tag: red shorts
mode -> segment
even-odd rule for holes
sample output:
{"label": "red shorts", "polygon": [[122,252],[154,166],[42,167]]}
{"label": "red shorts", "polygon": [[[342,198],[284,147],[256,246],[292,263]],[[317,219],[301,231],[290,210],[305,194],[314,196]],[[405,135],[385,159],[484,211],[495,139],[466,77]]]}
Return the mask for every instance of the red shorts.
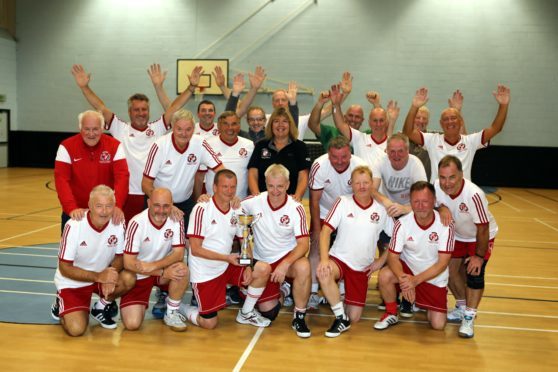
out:
{"label": "red shorts", "polygon": [[[269,301],[273,299],[276,299],[280,297],[280,287],[281,283],[279,283],[268,281],[266,286],[258,302],[261,303]],[[276,268],[286,257],[290,252],[284,256],[273,263],[270,264],[272,274]],[[287,280],[287,278],[284,279]]]}
{"label": "red shorts", "polygon": [[83,287],[75,288],[66,288],[61,290],[57,293],[60,303],[59,314],[60,318],[69,313],[77,311],[82,311],[89,312],[93,292],[97,294],[101,293],[101,287],[100,283],[94,283]]}
{"label": "red shorts", "polygon": [[133,305],[143,305],[148,309],[150,294],[151,296],[152,287],[158,284],[160,277],[158,276],[152,276],[135,281],[135,286],[128,292],[121,297],[120,304],[120,308],[122,308]]}
{"label": "red shorts", "polygon": [[208,281],[199,283],[192,283],[192,291],[198,303],[199,314],[209,314],[220,310],[226,307],[226,288],[227,284],[238,286],[242,286],[242,280],[245,267],[243,266],[236,266],[228,264],[229,265],[224,273],[217,277]]}
{"label": "red shorts", "polygon": [[[474,256],[476,252],[476,242],[462,242],[456,240],[454,246],[454,250],[452,253],[452,258],[463,258],[467,257]],[[484,260],[488,261],[491,255],[494,245],[494,239],[490,239],[488,243],[488,248],[486,254],[485,252]]]}
{"label": "red shorts", "polygon": [[125,217],[126,224],[128,224],[131,219],[136,215],[142,212],[145,208],[145,195],[136,195],[128,194],[124,205],[123,210]]}
{"label": "red shorts", "polygon": [[[415,287],[415,302],[418,307],[437,312],[447,313],[447,287],[442,288],[426,282],[423,282]],[[403,267],[403,271],[407,274],[415,275],[407,265],[406,263],[401,260],[400,261]],[[398,291],[400,291],[398,284],[397,286]]]}
{"label": "red shorts", "polygon": [[339,281],[344,279],[345,283],[345,304],[361,307],[365,306],[369,278],[365,272],[355,271],[342,261],[337,258],[330,255],[329,258],[338,266],[340,273]]}

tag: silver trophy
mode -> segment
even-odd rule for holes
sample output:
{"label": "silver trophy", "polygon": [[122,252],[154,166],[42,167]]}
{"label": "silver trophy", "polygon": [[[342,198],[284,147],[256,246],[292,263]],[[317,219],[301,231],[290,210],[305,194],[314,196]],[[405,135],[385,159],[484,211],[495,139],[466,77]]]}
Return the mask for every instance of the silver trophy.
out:
{"label": "silver trophy", "polygon": [[254,220],[254,215],[239,215],[238,218],[239,224],[242,229],[242,235],[243,239],[242,241],[239,259],[239,264],[243,266],[247,266],[252,264],[252,259],[249,253],[249,248],[253,248],[253,237],[251,228]]}

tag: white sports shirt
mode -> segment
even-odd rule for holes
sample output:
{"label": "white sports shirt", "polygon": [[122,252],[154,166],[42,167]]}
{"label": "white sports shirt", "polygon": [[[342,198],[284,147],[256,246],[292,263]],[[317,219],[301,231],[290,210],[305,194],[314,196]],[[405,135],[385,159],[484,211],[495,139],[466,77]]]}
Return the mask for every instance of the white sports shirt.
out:
{"label": "white sports shirt", "polygon": [[371,134],[367,134],[353,128],[350,128],[351,132],[351,144],[354,150],[354,154],[361,158],[372,168],[373,165],[381,155],[385,153],[387,146],[387,137],[381,142],[376,142]]}

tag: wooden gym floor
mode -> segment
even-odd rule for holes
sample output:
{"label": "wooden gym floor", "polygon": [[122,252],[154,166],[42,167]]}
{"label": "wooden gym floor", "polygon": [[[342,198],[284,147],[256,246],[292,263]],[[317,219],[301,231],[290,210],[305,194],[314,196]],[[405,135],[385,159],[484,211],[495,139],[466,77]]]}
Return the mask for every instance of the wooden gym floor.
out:
{"label": "wooden gym floor", "polygon": [[[376,277],[372,278],[363,320],[337,339],[328,339],[322,335],[332,322],[331,310],[325,306],[309,315],[309,325],[313,334],[310,339],[299,339],[290,328],[291,310],[285,308],[270,328],[260,329],[235,323],[236,309],[227,309],[220,312],[220,326],[211,332],[190,325],[186,333],[174,333],[157,320],[147,320],[139,332],[125,332],[120,324],[116,332],[92,326],[83,338],[67,337],[58,325],[43,325],[0,323],[0,367],[7,371],[89,370],[93,371],[202,370],[228,371],[297,370],[313,371],[340,370],[421,370],[558,371],[558,190],[500,188],[487,197],[500,228],[493,256],[487,268],[487,286],[476,323],[475,338],[466,340],[457,337],[457,326],[449,324],[443,332],[433,331],[426,326],[424,313],[381,332],[371,329],[381,313],[375,309],[380,297],[376,288]],[[60,207],[54,191],[52,170],[3,168],[0,173],[0,304],[7,302],[8,296],[17,296],[18,305],[23,309],[33,305],[38,296],[45,307],[35,309],[42,314],[48,314],[54,293],[54,285],[49,282],[50,289],[43,294],[18,290],[18,283],[33,280],[26,277],[29,270],[13,271],[2,265],[1,255],[11,248],[58,243],[60,231]],[[450,295],[449,304],[454,305]]]}

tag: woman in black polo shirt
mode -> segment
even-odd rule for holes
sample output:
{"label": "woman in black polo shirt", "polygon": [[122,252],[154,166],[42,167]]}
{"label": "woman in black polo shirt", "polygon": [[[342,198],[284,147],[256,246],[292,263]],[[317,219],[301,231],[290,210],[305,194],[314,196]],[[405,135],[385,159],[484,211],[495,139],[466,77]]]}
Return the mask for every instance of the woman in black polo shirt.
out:
{"label": "woman in black polo shirt", "polygon": [[265,129],[265,133],[266,139],[256,143],[255,147],[248,165],[248,182],[250,194],[255,195],[266,190],[265,178],[264,174],[266,169],[271,165],[276,163],[284,165],[290,172],[289,178],[290,184],[287,192],[297,201],[301,201],[307,187],[309,171],[311,164],[306,145],[303,141],[297,140],[298,132],[294,121],[287,108],[276,108],[270,117]]}

